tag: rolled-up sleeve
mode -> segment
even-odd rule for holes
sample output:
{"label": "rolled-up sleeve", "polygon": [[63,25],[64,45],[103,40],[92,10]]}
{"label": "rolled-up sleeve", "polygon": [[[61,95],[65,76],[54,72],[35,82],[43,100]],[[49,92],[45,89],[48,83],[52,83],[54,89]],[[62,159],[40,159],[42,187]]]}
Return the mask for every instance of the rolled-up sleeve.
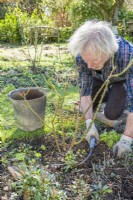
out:
{"label": "rolled-up sleeve", "polygon": [[91,70],[88,69],[87,65],[84,61],[80,55],[79,54],[76,58],[76,63],[78,67],[79,76],[78,83],[79,81],[79,86],[81,89],[81,96],[87,96],[91,94],[92,86],[92,74]]}

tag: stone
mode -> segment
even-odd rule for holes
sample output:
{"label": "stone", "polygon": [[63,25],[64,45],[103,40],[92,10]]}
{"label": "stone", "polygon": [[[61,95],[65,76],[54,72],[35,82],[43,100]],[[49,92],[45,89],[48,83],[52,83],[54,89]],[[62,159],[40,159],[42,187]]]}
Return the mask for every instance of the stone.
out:
{"label": "stone", "polygon": [[6,185],[3,189],[3,191],[9,191],[9,187],[7,186]]}
{"label": "stone", "polygon": [[101,111],[97,113],[96,119],[100,121],[101,122],[102,122],[111,127],[116,127],[122,124],[125,120],[126,119],[129,112],[128,110],[124,110],[123,114],[117,119],[115,120],[109,120],[109,119],[105,117],[103,110],[99,110]]}
{"label": "stone", "polygon": [[6,196],[1,196],[1,200],[8,200],[8,198],[6,194],[4,195]]}
{"label": "stone", "polygon": [[22,175],[22,174],[18,168],[14,166],[9,166],[8,169],[8,171],[12,176],[15,180],[21,179]]}

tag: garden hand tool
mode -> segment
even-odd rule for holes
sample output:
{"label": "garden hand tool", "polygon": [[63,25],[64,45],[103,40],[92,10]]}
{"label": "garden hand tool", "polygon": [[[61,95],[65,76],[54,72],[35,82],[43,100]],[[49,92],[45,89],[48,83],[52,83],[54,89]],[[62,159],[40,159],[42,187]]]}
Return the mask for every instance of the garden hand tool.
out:
{"label": "garden hand tool", "polygon": [[84,163],[89,159],[92,154],[92,152],[95,146],[96,142],[96,138],[94,137],[92,137],[90,141],[90,150],[87,156],[83,161],[78,164],[78,166],[83,164]]}
{"label": "garden hand tool", "polygon": [[117,157],[115,156],[122,157],[122,155],[126,153],[127,152],[132,152],[132,148],[131,147],[133,141],[133,137],[132,139],[131,137],[124,135],[123,134],[119,142],[117,142],[117,143],[113,148],[114,156]]}
{"label": "garden hand tool", "polygon": [[95,137],[96,141],[97,144],[99,141],[99,134],[97,128],[95,126],[94,121],[92,124],[92,119],[87,119],[86,122],[86,129],[87,127],[87,130],[91,123],[91,127],[90,127],[88,132],[85,138],[88,142],[90,145],[90,141],[92,137]]}

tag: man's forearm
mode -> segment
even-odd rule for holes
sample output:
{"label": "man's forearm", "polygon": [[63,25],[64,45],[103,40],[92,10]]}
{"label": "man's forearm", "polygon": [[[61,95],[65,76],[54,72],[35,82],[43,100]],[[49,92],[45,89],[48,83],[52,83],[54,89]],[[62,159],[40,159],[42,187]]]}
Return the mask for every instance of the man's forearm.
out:
{"label": "man's forearm", "polygon": [[133,138],[133,113],[129,113],[127,117],[127,120],[125,129],[124,134],[128,136]]}
{"label": "man's forearm", "polygon": [[92,102],[91,96],[84,96],[82,97],[81,98],[81,108],[83,113],[87,112],[86,113],[85,116],[85,120],[90,119],[94,118],[93,117],[93,112],[92,105],[90,108],[90,106]]}

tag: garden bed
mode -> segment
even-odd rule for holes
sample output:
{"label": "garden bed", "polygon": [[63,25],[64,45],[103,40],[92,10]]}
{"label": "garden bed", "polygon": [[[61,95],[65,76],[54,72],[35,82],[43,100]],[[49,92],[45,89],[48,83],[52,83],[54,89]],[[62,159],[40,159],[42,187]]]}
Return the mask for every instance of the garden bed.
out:
{"label": "garden bed", "polygon": [[[9,172],[9,167],[16,167],[20,172],[24,171],[21,175],[26,174],[31,182],[32,177],[32,172],[36,174],[41,169],[52,178],[47,180],[45,185],[50,184],[45,188],[45,192],[49,192],[53,196],[53,200],[66,200],[133,200],[133,158],[132,153],[121,159],[114,158],[112,151],[112,147],[110,148],[102,141],[95,147],[90,159],[86,161],[83,165],[77,166],[80,162],[84,160],[89,152],[89,144],[84,140],[79,144],[73,147],[71,151],[68,151],[74,130],[75,125],[74,122],[76,115],[74,109],[75,105],[71,102],[78,100],[77,77],[74,73],[74,68],[68,61],[69,54],[64,47],[65,57],[62,52],[63,63],[67,64],[60,65],[55,58],[51,47],[48,48],[51,52],[45,52],[45,58],[47,58],[47,62],[41,63],[41,66],[36,67],[34,71],[27,63],[28,61],[24,57],[15,60],[12,54],[11,48],[7,46],[1,47],[2,55],[0,59],[0,86],[1,90],[0,97],[1,108],[0,123],[1,121],[0,131],[3,143],[0,151],[1,155],[1,200],[23,200],[27,185],[22,184],[22,179],[25,177],[15,180]],[[58,97],[54,94],[52,94],[53,91],[44,79],[43,76],[52,82],[57,90],[57,93],[61,91],[60,95],[62,94],[64,83],[70,76],[70,78],[65,87],[67,86],[66,99],[63,110],[62,117],[65,124],[64,129],[66,136],[65,140],[66,144],[66,149],[65,151],[62,144],[61,126],[58,122],[62,110],[60,108],[57,118],[56,130],[59,134],[59,141],[61,152],[58,152],[53,131],[41,128],[34,132],[28,133],[18,129],[16,124],[12,107],[7,96],[10,91],[16,88],[27,87],[31,87],[35,86],[35,82],[39,86],[48,88],[48,96],[45,122],[49,125],[51,122],[55,113]],[[122,134],[125,126],[125,121],[114,128],[109,127],[104,124],[96,122],[96,125],[100,134],[104,132],[116,131]],[[78,140],[81,137],[85,129],[85,124],[82,124],[78,133]],[[41,196],[39,200],[52,200],[52,198],[45,198],[46,194]],[[20,53],[22,46],[12,53],[18,57],[21,55],[15,52],[18,49]],[[56,194],[61,195],[65,195],[64,197],[56,198]],[[42,186],[44,180],[39,176]],[[21,185],[22,187],[18,186],[18,180]],[[35,192],[43,192],[39,189]],[[30,198],[33,200],[38,200],[35,198]],[[8,57],[8,49],[10,54]],[[52,63],[48,63],[51,59]]]}
{"label": "garden bed", "polygon": [[[79,200],[84,199],[107,199],[111,200],[116,199],[126,200],[133,199],[133,167],[132,156],[125,159],[117,159],[113,157],[112,151],[106,144],[102,142],[98,145],[95,148],[90,159],[86,161],[83,165],[79,166],[73,166],[74,157],[71,156],[64,164],[64,157],[65,153],[59,153],[57,150],[56,145],[53,138],[49,136],[43,136],[45,137],[38,138],[29,142],[27,141],[20,141],[19,144],[16,140],[9,148],[3,150],[2,154],[7,160],[8,165],[13,166],[23,165],[18,160],[14,158],[10,159],[10,154],[14,149],[14,153],[23,152],[24,148],[30,153],[25,155],[25,161],[29,166],[31,162],[31,164],[39,168],[43,168],[51,174],[55,174],[56,180],[61,184],[61,189],[65,191],[67,195],[67,199]],[[7,171],[7,166],[3,162],[2,167],[2,185],[1,183],[2,189],[2,200],[6,197],[8,197],[4,199],[10,199],[13,194],[17,194],[16,190],[11,187],[12,182],[14,182],[13,177]],[[74,153],[78,152],[76,158],[78,163],[82,161],[86,156],[89,150],[87,141],[83,141],[80,145],[74,147],[73,152]],[[18,196],[14,199],[23,199],[23,196]],[[40,154],[38,158],[35,156],[36,152]],[[45,146],[45,150],[39,147],[43,145]]]}

